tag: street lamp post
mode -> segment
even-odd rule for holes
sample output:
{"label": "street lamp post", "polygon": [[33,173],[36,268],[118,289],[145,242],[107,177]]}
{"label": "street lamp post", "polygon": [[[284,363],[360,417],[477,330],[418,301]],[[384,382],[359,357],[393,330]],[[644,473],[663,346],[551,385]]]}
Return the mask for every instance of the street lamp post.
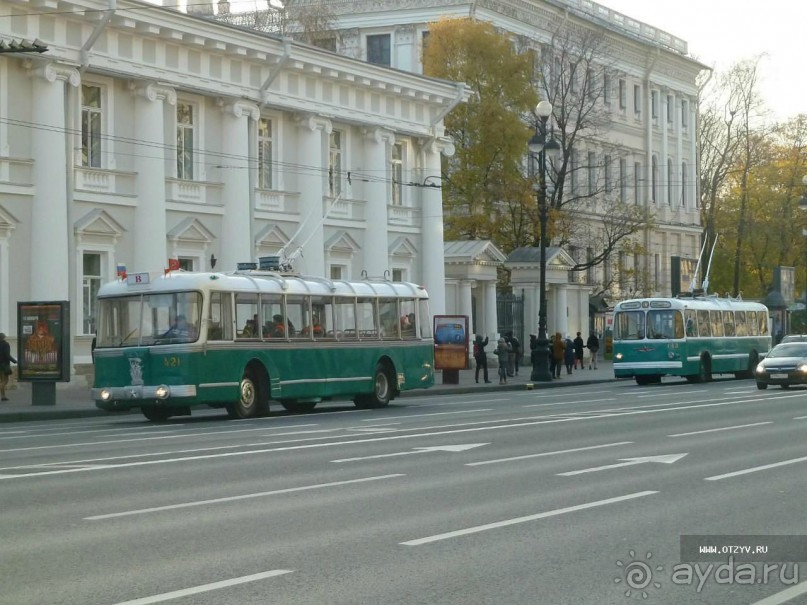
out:
{"label": "street lamp post", "polygon": [[539,181],[536,191],[540,225],[540,288],[537,347],[531,354],[532,362],[531,381],[549,381],[553,378],[549,372],[549,356],[547,332],[546,295],[546,248],[548,213],[547,202],[546,165],[547,152],[552,153],[560,150],[559,144],[552,138],[547,139],[547,126],[548,120],[552,113],[552,106],[548,101],[544,100],[537,105],[535,111],[538,118],[535,132],[529,143],[529,151],[535,161],[537,155]]}
{"label": "street lamp post", "polygon": [[[802,196],[799,205],[800,209],[807,210],[807,174],[802,179],[802,183],[804,187]],[[802,333],[807,333],[807,274],[806,272],[805,293],[805,325],[802,330]],[[807,239],[807,229],[803,229],[803,234]]]}

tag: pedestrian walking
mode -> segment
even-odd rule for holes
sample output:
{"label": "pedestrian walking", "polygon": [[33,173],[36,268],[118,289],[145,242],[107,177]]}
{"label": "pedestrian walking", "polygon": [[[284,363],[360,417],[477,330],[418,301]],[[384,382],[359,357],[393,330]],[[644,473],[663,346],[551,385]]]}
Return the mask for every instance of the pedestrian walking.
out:
{"label": "pedestrian walking", "polygon": [[475,380],[477,384],[479,381],[480,368],[483,370],[483,378],[485,383],[490,383],[488,372],[487,356],[486,355],[485,348],[489,343],[488,336],[482,339],[481,335],[476,335],[473,345],[473,355],[476,363]]}
{"label": "pedestrian walking", "polygon": [[522,348],[520,342],[516,336],[515,336],[512,331],[508,333],[510,337],[510,344],[512,348],[513,358],[513,364],[514,374],[518,376],[519,370],[520,360],[522,353]]}
{"label": "pedestrian walking", "polygon": [[6,336],[4,333],[0,333],[0,401],[8,401],[6,394],[6,388],[8,383],[9,377],[12,373],[11,367],[11,363],[17,364],[17,360],[11,355],[10,345],[6,340]]}
{"label": "pedestrian walking", "polygon": [[567,335],[564,343],[565,347],[564,352],[564,361],[566,368],[567,374],[571,375],[575,360],[575,353],[574,344],[571,338]]}
{"label": "pedestrian walking", "polygon": [[507,366],[511,352],[511,348],[503,338],[499,338],[498,345],[495,351],[498,359],[499,365],[498,373],[499,377],[499,384],[506,384],[507,380]]}
{"label": "pedestrian walking", "polygon": [[597,354],[600,345],[599,340],[596,334],[592,331],[587,341],[586,346],[589,349],[590,355],[589,369],[597,369]]}
{"label": "pedestrian walking", "polygon": [[507,332],[504,337],[504,339],[508,346],[510,350],[510,355],[508,359],[507,368],[507,377],[514,377],[514,353],[512,343],[512,332]]}
{"label": "pedestrian walking", "polygon": [[573,342],[574,346],[575,360],[574,369],[577,369],[579,363],[580,369],[584,369],[584,342],[581,336],[581,332],[577,332],[576,337]]}
{"label": "pedestrian walking", "polygon": [[556,332],[552,347],[552,354],[554,361],[554,369],[553,378],[560,378],[561,374],[561,369],[564,365],[565,345],[563,338],[560,332]]}

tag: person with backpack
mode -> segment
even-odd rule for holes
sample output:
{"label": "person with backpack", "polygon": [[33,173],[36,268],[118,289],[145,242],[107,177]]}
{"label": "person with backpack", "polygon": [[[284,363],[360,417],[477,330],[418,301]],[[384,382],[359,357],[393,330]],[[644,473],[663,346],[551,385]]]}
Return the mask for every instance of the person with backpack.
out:
{"label": "person with backpack", "polygon": [[509,375],[518,375],[519,367],[519,361],[522,353],[520,341],[518,339],[511,330],[506,334],[509,338],[509,343],[511,346],[513,355],[512,356],[513,363],[511,368],[513,372]]}
{"label": "person with backpack", "polygon": [[498,373],[500,381],[499,382],[500,385],[507,383],[507,368],[512,349],[508,343],[506,342],[504,338],[500,338],[497,346],[494,352],[497,355],[499,364]]}
{"label": "person with backpack", "polygon": [[479,381],[480,368],[483,370],[484,383],[490,383],[488,372],[488,367],[486,353],[484,349],[488,344],[488,338],[486,337],[482,339],[481,335],[476,335],[473,345],[473,354],[476,364],[475,379],[477,384]]}

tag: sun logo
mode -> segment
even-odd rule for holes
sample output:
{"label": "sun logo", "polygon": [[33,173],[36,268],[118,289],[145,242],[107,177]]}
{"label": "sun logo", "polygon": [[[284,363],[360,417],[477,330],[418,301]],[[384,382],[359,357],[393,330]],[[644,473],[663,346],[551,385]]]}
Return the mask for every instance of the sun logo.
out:
{"label": "sun logo", "polygon": [[645,560],[637,560],[635,551],[630,549],[629,554],[630,560],[626,562],[619,560],[616,561],[616,565],[622,570],[622,575],[613,579],[616,584],[625,583],[627,589],[624,593],[626,597],[631,597],[634,591],[644,599],[648,598],[649,595],[646,589],[651,586],[657,589],[661,589],[661,583],[653,580],[653,573],[663,571],[663,565],[658,565],[654,567],[649,563],[652,557],[652,552],[645,553]]}

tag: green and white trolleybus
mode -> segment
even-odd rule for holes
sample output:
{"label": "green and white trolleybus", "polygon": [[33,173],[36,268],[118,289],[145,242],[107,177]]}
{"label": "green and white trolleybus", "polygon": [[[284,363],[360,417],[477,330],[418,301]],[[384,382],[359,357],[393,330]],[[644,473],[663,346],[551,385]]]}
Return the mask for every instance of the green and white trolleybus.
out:
{"label": "green and white trolleybus", "polygon": [[383,407],[401,391],[434,385],[433,337],[426,290],[412,283],[373,280],[347,281],[305,277],[251,268],[228,273],[192,273],[177,270],[152,279],[146,274],[129,275],[99,288],[93,398],[99,408],[112,411],[139,408],[149,420],[161,421],[173,415],[187,415],[194,406],[224,407],[232,418],[250,418],[268,413],[270,400],[293,412],[311,411],[319,401],[335,398],[351,398],[361,408]]}
{"label": "green and white trolleybus", "polygon": [[769,331],[768,309],[760,303],[710,296],[682,296],[677,298],[650,298],[627,300],[615,305],[613,338],[614,370],[616,378],[633,377],[639,385],[660,382],[663,375],[682,376],[691,382],[707,382],[715,374],[733,373],[737,377],[752,377],[757,364],[771,349],[771,337]]}

